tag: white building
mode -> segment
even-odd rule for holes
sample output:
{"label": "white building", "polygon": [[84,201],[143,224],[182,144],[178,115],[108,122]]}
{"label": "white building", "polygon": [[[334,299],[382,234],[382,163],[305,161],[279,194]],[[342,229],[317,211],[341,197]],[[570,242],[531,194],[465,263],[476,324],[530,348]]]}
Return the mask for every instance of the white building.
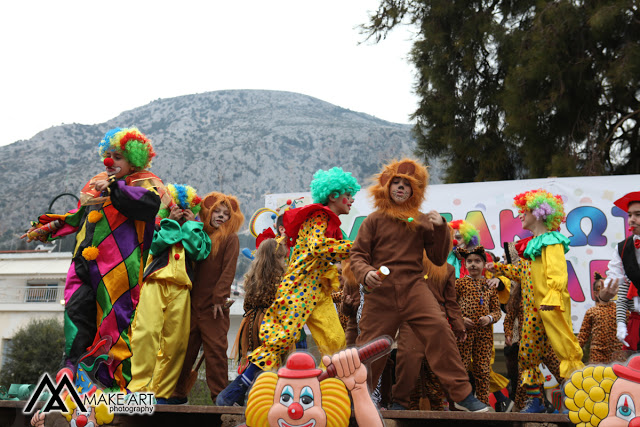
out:
{"label": "white building", "polygon": [[[45,318],[56,318],[62,322],[64,317],[64,286],[67,272],[71,263],[72,252],[51,252],[46,251],[28,251],[0,252],[0,369],[2,365],[4,356],[10,343],[10,338],[21,328],[33,320]],[[230,309],[231,319],[228,337],[229,342],[228,353],[230,353],[243,316],[243,300],[239,299]]]}
{"label": "white building", "polygon": [[68,252],[28,251],[17,251],[15,252],[0,252],[0,368],[3,363],[2,359],[6,353],[11,337],[21,328],[33,320],[47,318],[55,318],[63,321],[64,306],[63,301],[64,297],[63,292],[66,275],[70,265],[72,254]]}

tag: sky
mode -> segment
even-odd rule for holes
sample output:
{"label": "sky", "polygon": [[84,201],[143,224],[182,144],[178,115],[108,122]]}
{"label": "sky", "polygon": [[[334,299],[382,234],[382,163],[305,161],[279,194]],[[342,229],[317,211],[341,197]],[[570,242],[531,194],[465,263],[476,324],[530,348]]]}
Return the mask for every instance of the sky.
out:
{"label": "sky", "polygon": [[417,99],[413,91],[415,70],[407,59],[414,35],[410,27],[400,27],[378,44],[368,41],[358,28],[377,7],[380,0],[298,0],[168,1],[160,0],[96,1],[1,1],[0,8],[0,53],[3,65],[0,80],[0,146],[30,138],[42,130],[65,123],[97,124],[107,121],[126,111],[158,99],[227,89],[258,89],[290,91],[312,96],[339,106],[397,123],[410,123],[409,116],[416,109]]}

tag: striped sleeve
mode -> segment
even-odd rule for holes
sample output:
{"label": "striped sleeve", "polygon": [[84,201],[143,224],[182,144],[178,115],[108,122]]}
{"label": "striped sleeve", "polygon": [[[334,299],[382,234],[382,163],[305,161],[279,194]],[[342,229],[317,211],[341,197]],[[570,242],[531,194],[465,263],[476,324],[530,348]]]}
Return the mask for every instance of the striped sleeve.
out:
{"label": "striped sleeve", "polygon": [[626,323],[627,317],[627,310],[632,310],[633,306],[632,300],[628,299],[627,295],[629,288],[629,280],[623,280],[618,289],[618,297],[616,303],[616,323]]}

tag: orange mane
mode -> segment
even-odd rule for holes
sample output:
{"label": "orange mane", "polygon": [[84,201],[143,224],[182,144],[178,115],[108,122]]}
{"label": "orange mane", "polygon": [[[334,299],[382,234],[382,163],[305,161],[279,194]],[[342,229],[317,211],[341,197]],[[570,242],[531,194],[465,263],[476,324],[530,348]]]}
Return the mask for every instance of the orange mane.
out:
{"label": "orange mane", "polygon": [[[210,236],[212,243],[211,256],[215,256],[221,243],[225,241],[230,235],[238,232],[244,221],[244,216],[241,211],[238,200],[233,196],[217,192],[211,192],[204,197],[202,203],[202,208],[200,214],[201,219],[204,225],[204,231]],[[212,214],[220,204],[224,204],[230,210],[230,219],[223,224],[217,229],[210,224]]]}
{"label": "orange mane", "polygon": [[[407,221],[408,218],[416,218],[420,212],[420,208],[425,198],[425,192],[428,185],[429,175],[426,167],[414,160],[406,158],[400,161],[394,160],[390,163],[384,166],[382,172],[374,176],[374,184],[368,188],[369,193],[374,199],[374,205],[377,210],[386,215],[403,221]],[[412,195],[407,201],[400,205],[395,203],[391,198],[389,190],[391,182],[395,177],[399,177],[407,179],[410,183],[412,188]],[[410,226],[415,223],[410,222],[406,223]]]}

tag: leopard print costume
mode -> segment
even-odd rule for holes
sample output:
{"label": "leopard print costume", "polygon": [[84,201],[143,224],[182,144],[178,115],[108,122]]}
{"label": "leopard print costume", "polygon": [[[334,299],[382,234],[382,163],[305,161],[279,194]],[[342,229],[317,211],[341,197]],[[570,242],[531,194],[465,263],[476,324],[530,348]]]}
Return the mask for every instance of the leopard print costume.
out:
{"label": "leopard print costume", "polygon": [[607,364],[611,363],[613,354],[617,351],[622,350],[622,343],[616,338],[616,306],[615,302],[602,303],[590,308],[586,311],[578,337],[578,342],[582,348],[591,339],[589,364]]}
{"label": "leopard print costume", "polygon": [[[493,345],[493,336],[491,323],[485,326],[467,329],[467,339],[458,345],[462,360],[467,370],[472,371],[476,385],[476,397],[485,404],[489,404],[489,390],[491,367],[491,357]],[[456,288],[457,300],[464,318],[468,318],[476,324],[481,317],[489,315],[492,319],[492,323],[497,322],[501,316],[500,305],[496,289],[490,288],[486,278],[474,279],[469,276],[456,280]]]}

